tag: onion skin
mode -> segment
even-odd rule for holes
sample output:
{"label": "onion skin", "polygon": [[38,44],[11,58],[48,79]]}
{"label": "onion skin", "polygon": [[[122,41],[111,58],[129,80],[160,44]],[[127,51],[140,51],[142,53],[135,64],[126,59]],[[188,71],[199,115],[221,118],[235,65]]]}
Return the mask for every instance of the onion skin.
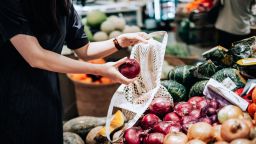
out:
{"label": "onion skin", "polygon": [[231,142],[233,140],[241,138],[248,138],[250,133],[250,129],[248,125],[243,120],[239,119],[230,119],[226,121],[222,124],[221,129],[221,137],[226,141]]}
{"label": "onion skin", "polygon": [[221,125],[215,125],[214,127],[213,125],[214,133],[214,139],[218,141],[224,141],[224,140],[221,136]]}
{"label": "onion skin", "polygon": [[189,114],[192,110],[192,105],[190,103],[186,102],[182,102],[178,103],[174,108],[174,111],[181,117],[188,115],[189,115]]}
{"label": "onion skin", "polygon": [[183,133],[181,132],[172,132],[174,133],[169,133],[169,134],[165,136],[164,141],[164,143],[162,144],[186,144],[188,140],[187,136]]}
{"label": "onion skin", "polygon": [[149,107],[150,113],[156,114],[157,116],[161,116],[161,117],[163,116],[170,111],[171,107],[171,103],[169,99],[165,98],[155,98],[152,102],[150,106]]}
{"label": "onion skin", "polygon": [[118,67],[119,72],[126,77],[130,79],[137,77],[140,72],[140,65],[135,59],[131,59],[129,58],[124,62],[126,63],[124,63]]}
{"label": "onion skin", "polygon": [[211,120],[212,124],[217,123],[218,122],[217,115],[213,115],[208,118]]}
{"label": "onion skin", "polygon": [[143,132],[141,128],[137,127],[133,127],[128,129],[127,129],[124,134],[124,140],[126,144],[140,144],[141,142],[141,138],[140,136],[142,133]]}
{"label": "onion skin", "polygon": [[224,141],[219,141],[217,142],[213,143],[215,144],[230,144],[228,142]]}
{"label": "onion skin", "polygon": [[187,143],[185,144],[206,144],[206,143],[200,140],[196,139],[192,140],[191,140]]}
{"label": "onion skin", "polygon": [[143,129],[148,129],[153,128],[153,126],[159,122],[160,122],[159,116],[158,118],[155,114],[148,114],[144,116],[141,120],[140,124]]}
{"label": "onion skin", "polygon": [[209,100],[205,99],[205,100],[200,101],[196,104],[196,108],[202,110],[200,109],[205,109],[208,105],[209,104]]}
{"label": "onion skin", "polygon": [[219,110],[219,111],[217,115],[218,115],[218,119],[220,123],[222,123],[229,119],[236,118],[243,118],[243,114],[242,110],[238,107],[233,105],[228,105],[226,106]]}
{"label": "onion skin", "polygon": [[200,118],[201,114],[201,110],[197,109],[192,110],[189,114],[189,116],[194,117],[192,118],[196,119]]}
{"label": "onion skin", "polygon": [[203,97],[197,96],[193,96],[195,97],[191,97],[188,101],[188,103],[189,103],[194,107],[192,108],[196,108],[197,103],[203,100],[205,100],[205,98]]}
{"label": "onion skin", "polygon": [[164,135],[161,133],[151,133],[147,135],[148,136],[144,138],[143,142],[146,144],[163,144],[164,139]]}
{"label": "onion skin", "polygon": [[177,125],[169,125],[166,130],[166,133],[176,132],[180,132],[181,130],[181,125],[179,124],[175,124]]}
{"label": "onion skin", "polygon": [[199,121],[199,122],[203,122],[207,123],[211,125],[212,123],[211,119],[207,117],[202,117],[204,118],[200,118]]}
{"label": "onion skin", "polygon": [[190,126],[198,122],[197,120],[193,120],[195,121],[191,121],[187,123],[183,124],[182,125],[182,131],[185,133],[187,133]]}
{"label": "onion skin", "polygon": [[209,105],[209,107],[216,109],[220,108],[219,107],[219,103],[214,99],[211,99]]}
{"label": "onion skin", "polygon": [[154,132],[156,132],[161,133],[165,135],[169,133],[170,131],[170,126],[176,126],[178,129],[180,126],[180,124],[177,124],[171,121],[170,122],[166,121],[162,121],[160,122],[155,125],[154,126],[152,130]]}
{"label": "onion skin", "polygon": [[177,113],[173,112],[166,114],[164,118],[162,119],[165,121],[171,121],[180,122],[181,120],[181,119],[178,115]]}
{"label": "onion skin", "polygon": [[217,109],[210,107],[207,109],[207,114],[206,112],[207,116],[211,116],[217,114]]}
{"label": "onion skin", "polygon": [[233,140],[230,144],[253,144],[250,140],[246,139],[235,139],[237,140]]}
{"label": "onion skin", "polygon": [[209,142],[213,139],[214,133],[214,131],[211,125],[207,123],[203,122],[199,122],[195,124],[194,124],[189,128],[188,132],[187,136],[188,134],[188,139],[190,140],[194,139],[198,139],[203,141],[207,143],[208,142]]}

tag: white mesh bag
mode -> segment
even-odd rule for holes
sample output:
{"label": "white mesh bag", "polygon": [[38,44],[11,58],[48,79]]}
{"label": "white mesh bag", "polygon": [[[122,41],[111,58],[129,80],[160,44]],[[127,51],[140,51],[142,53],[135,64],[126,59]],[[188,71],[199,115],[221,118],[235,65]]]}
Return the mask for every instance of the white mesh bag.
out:
{"label": "white mesh bag", "polygon": [[[168,36],[166,32],[162,31],[158,31],[160,32],[155,32],[150,34],[151,38],[147,44],[143,43],[138,44],[133,47],[130,58],[136,59],[140,64],[141,71],[137,79],[132,83],[128,85],[121,85],[117,90],[113,96],[108,110],[106,125],[106,134],[109,141],[110,139],[110,123],[112,116],[114,108],[121,109],[123,113],[126,118],[127,122],[125,126],[125,129],[132,127],[143,114],[147,109],[152,101],[156,97],[165,97],[170,99],[170,100],[173,107],[173,100],[171,96],[168,92],[160,83],[161,74],[162,68]],[[112,140],[113,142],[118,140]]]}

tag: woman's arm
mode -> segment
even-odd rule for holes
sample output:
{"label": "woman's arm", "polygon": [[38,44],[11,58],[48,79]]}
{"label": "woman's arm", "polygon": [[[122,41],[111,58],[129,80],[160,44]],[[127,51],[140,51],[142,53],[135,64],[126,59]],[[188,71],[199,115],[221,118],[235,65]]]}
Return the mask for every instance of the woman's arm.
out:
{"label": "woman's arm", "polygon": [[[75,50],[75,52],[78,56],[80,58],[84,60],[96,59],[97,58],[102,58],[112,54],[113,53],[117,51],[117,49],[114,44],[112,39],[109,40],[100,42],[92,42],[79,49]],[[134,45],[140,42],[144,42],[144,43],[148,42],[145,40],[149,38],[148,34],[141,32],[139,33],[135,33],[123,34],[117,37],[117,40],[121,47],[126,48],[130,46]]]}
{"label": "woman's arm", "polygon": [[125,59],[123,59],[117,62],[111,63],[101,64],[103,65],[96,64],[92,64],[85,62],[74,60],[56,53],[47,50],[41,47],[38,41],[35,37],[21,34],[19,34],[11,38],[11,41],[14,46],[17,50],[23,57],[28,63],[31,67],[38,68],[50,71],[58,72],[63,73],[83,73],[100,75],[108,77],[115,81],[126,84],[130,83],[132,80],[126,78],[117,70],[118,66],[124,63]]}

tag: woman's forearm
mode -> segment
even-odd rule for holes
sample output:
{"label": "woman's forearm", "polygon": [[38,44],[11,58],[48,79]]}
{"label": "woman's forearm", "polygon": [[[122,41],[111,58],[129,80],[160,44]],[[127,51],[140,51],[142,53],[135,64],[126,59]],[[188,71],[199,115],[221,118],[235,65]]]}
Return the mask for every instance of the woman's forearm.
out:
{"label": "woman's forearm", "polygon": [[80,58],[84,60],[96,59],[97,58],[102,58],[110,55],[117,51],[117,50],[113,42],[113,39],[110,39],[110,40],[99,42],[92,42],[83,47],[79,49],[75,50],[76,53],[79,57]]}
{"label": "woman's forearm", "polygon": [[[117,49],[112,39],[109,40],[100,42],[96,42],[90,43],[83,47],[79,49],[75,50],[76,54],[81,58],[85,60],[86,60],[105,57],[117,51]],[[132,46],[140,42],[147,43],[147,39],[151,38],[150,37],[148,34],[141,32],[139,33],[133,33],[123,34],[119,36],[116,38],[120,46],[124,48],[127,47]]]}
{"label": "woman's forearm", "polygon": [[38,42],[37,39],[31,36],[21,35],[17,35],[11,39],[11,41],[17,50],[30,65],[35,68],[45,69],[45,70],[63,73],[83,73],[98,74],[102,71],[103,65],[97,65],[75,60],[69,58],[53,52],[47,50],[42,48]]}

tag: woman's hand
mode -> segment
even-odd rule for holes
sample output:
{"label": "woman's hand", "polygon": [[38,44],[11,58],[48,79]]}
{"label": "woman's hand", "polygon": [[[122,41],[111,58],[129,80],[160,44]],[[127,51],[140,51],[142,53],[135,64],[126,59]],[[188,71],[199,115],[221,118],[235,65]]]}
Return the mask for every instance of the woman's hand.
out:
{"label": "woman's hand", "polygon": [[126,85],[134,81],[136,79],[129,79],[124,76],[119,72],[118,67],[124,63],[125,63],[125,62],[127,58],[127,57],[124,58],[116,62],[109,62],[105,64],[102,65],[102,69],[99,74],[100,75],[105,76],[109,78],[115,82],[122,83],[122,84],[126,84]]}
{"label": "woman's hand", "polygon": [[141,42],[146,43],[147,43],[147,41],[150,37],[147,33],[141,32],[137,32],[139,33],[131,33],[123,34],[117,37],[117,40],[120,46],[124,48],[127,47],[132,46],[136,44]]}

